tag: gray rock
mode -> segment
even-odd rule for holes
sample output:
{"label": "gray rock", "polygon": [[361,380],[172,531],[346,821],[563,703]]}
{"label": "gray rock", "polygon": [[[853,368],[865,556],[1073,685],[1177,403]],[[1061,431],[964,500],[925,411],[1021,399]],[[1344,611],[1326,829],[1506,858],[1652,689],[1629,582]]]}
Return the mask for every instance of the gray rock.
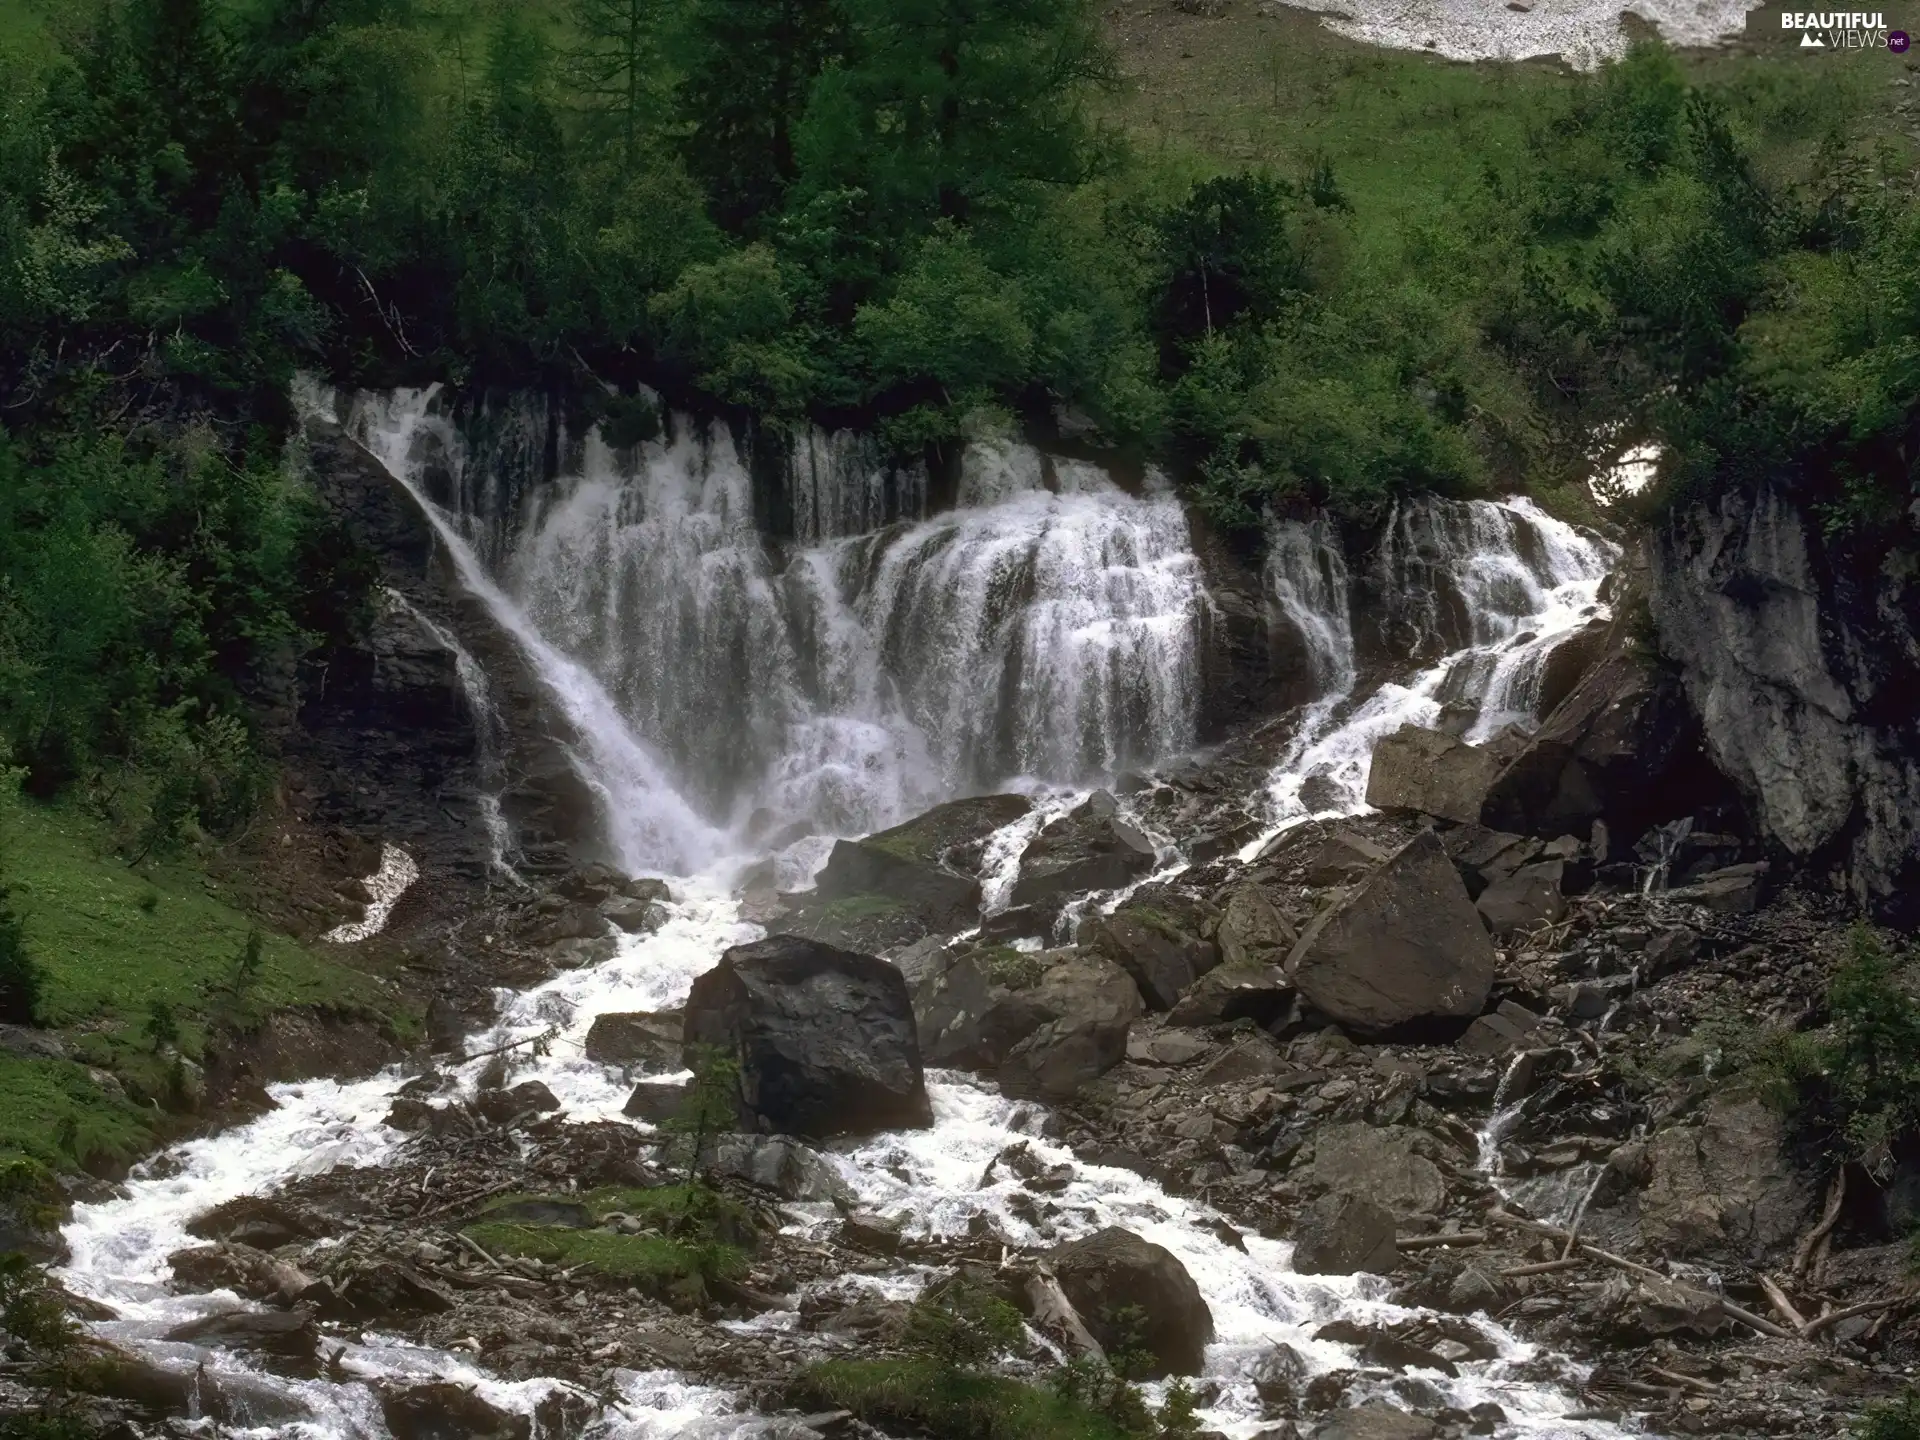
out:
{"label": "gray rock", "polygon": [[1047,966],[1031,996],[1052,1015],[1102,1027],[1125,1027],[1145,1012],[1145,1005],[1134,979],[1118,965],[1098,955],[1084,952],[1070,952]]}
{"label": "gray rock", "polygon": [[1078,1019],[1062,1019],[1045,1023],[1013,1047],[998,1072],[1002,1092],[1013,1098],[1059,1101],[1069,1099],[1088,1083],[1098,1078],[1126,1058],[1127,1025],[1102,1024]]}
{"label": "gray rock", "polygon": [[1671,900],[1699,905],[1714,913],[1726,915],[1748,914],[1759,908],[1764,898],[1765,875],[1769,867],[1764,861],[1729,867],[1699,877],[1685,886],[1669,890],[1666,895]]}
{"label": "gray rock", "polygon": [[1613,1274],[1600,1295],[1591,1302],[1594,1317],[1606,1338],[1614,1343],[1637,1344],[1672,1336],[1709,1338],[1725,1330],[1729,1323],[1716,1294],[1668,1281]]}
{"label": "gray rock", "polygon": [[1247,1018],[1266,1028],[1280,1023],[1292,1013],[1297,990],[1278,965],[1222,965],[1212,970],[1188,987],[1166,1018],[1171,1026],[1208,1026]]}
{"label": "gray rock", "polygon": [[225,1288],[244,1298],[283,1305],[292,1304],[314,1282],[294,1266],[251,1246],[229,1242],[182,1249],[169,1256],[169,1266],[176,1283],[195,1294]]}
{"label": "gray rock", "polygon": [[1425,1021],[1472,1019],[1484,1007],[1496,966],[1494,950],[1455,869],[1430,831],[1407,843],[1315,919],[1292,951],[1287,968],[1305,1000],[1337,1023],[1367,1035]]}
{"label": "gray rock", "polygon": [[1382,1274],[1390,1272],[1398,1262],[1397,1229],[1393,1214],[1367,1197],[1348,1193],[1329,1193],[1313,1204],[1296,1223],[1292,1263],[1296,1273],[1346,1275],[1364,1271]]}
{"label": "gray rock", "polygon": [[1019,874],[1010,898],[1011,906],[1040,905],[1056,910],[1061,902],[1077,895],[1120,888],[1151,868],[1157,859],[1154,847],[1136,827],[1118,816],[1112,797],[1101,792],[1071,814],[1049,823],[1022,851]]}
{"label": "gray rock", "polygon": [[1363,877],[1376,866],[1386,860],[1390,852],[1364,836],[1353,832],[1341,832],[1328,838],[1308,863],[1305,873],[1306,882],[1311,886],[1322,887],[1348,884]]}
{"label": "gray rock", "polygon": [[304,1309],[292,1311],[230,1311],[201,1317],[166,1331],[165,1340],[210,1348],[248,1350],[304,1360],[313,1357],[319,1338],[312,1313]]}
{"label": "gray rock", "polygon": [[772,1192],[789,1201],[801,1203],[832,1203],[851,1207],[856,1197],[829,1162],[805,1145],[780,1136],[728,1135],[717,1138],[707,1156],[706,1167],[711,1174],[740,1180]]}
{"label": "gray rock", "polygon": [[1534,1043],[1539,1018],[1510,1001],[1503,1001],[1496,1011],[1481,1016],[1474,1020],[1458,1043],[1460,1049],[1471,1054],[1490,1056],[1506,1054]]}
{"label": "gray rock", "polygon": [[[1199,1374],[1215,1330],[1211,1313],[1189,1273],[1171,1252],[1121,1228],[1111,1227],[1051,1252],[1049,1258],[1062,1289],[1096,1339],[1111,1352],[1128,1343],[1150,1357],[1142,1378]],[[1139,1320],[1137,1330],[1127,1324],[1129,1309]]]}
{"label": "gray rock", "polygon": [[1242,1038],[1204,1068],[1198,1078],[1197,1084],[1204,1089],[1212,1089],[1224,1085],[1262,1078],[1276,1074],[1284,1067],[1284,1058],[1278,1047],[1263,1035],[1256,1034]]}
{"label": "gray rock", "polygon": [[[942,952],[928,960],[912,989],[914,1013],[926,1063],[937,1066],[990,1070],[1000,1065],[1014,1046],[1043,1024],[1063,1013],[1041,1003],[1028,989],[1017,989],[1009,982],[1030,978],[1006,963],[1006,951],[977,948]],[[1018,963],[1040,969],[1038,961],[1021,955]]]}
{"label": "gray rock", "polygon": [[1904,925],[1920,916],[1920,714],[1911,703],[1895,703],[1920,661],[1911,562],[1886,564],[1870,575],[1825,549],[1817,518],[1777,488],[1720,491],[1674,513],[1653,548],[1651,601],[1662,650],[1679,662],[1686,692],[1699,713],[1712,761],[1741,789],[1763,837],[1801,860],[1837,851],[1856,897]]}
{"label": "gray rock", "polygon": [[583,1043],[586,1058],[602,1063],[623,1066],[636,1065],[649,1070],[668,1071],[680,1069],[683,1046],[684,1014],[679,1011],[659,1012],[612,1012],[596,1016]]}
{"label": "gray rock", "polygon": [[535,932],[536,943],[551,946],[567,940],[596,938],[607,935],[608,921],[600,912],[588,904],[577,902],[566,905]]}
{"label": "gray rock", "polygon": [[1789,1161],[1781,1116],[1753,1096],[1727,1096],[1710,1102],[1702,1125],[1661,1130],[1647,1142],[1648,1181],[1639,1201],[1641,1238],[1652,1253],[1710,1256],[1756,1265],[1792,1245],[1809,1221],[1817,1196],[1808,1178]]}
{"label": "gray rock", "polygon": [[936,930],[960,929],[977,922],[980,900],[979,872],[980,848],[990,834],[1030,812],[1032,802],[1021,795],[996,795],[949,802],[902,825],[856,840],[838,840],[817,882],[817,894],[828,899],[867,896],[884,896],[909,908]]}
{"label": "gray rock", "polygon": [[1369,804],[1386,812],[1425,814],[1466,824],[1479,823],[1486,795],[1500,769],[1500,762],[1491,754],[1443,732],[1406,724],[1377,743],[1373,752],[1366,799]]}
{"label": "gray rock", "polygon": [[1220,953],[1213,943],[1183,930],[1173,917],[1150,907],[1129,905],[1108,916],[1091,917],[1080,927],[1080,945],[1115,962],[1132,978],[1150,1010],[1170,1010],[1189,986],[1220,963]]}
{"label": "gray rock", "polygon": [[385,1392],[381,1399],[382,1418],[393,1440],[529,1440],[532,1427],[530,1417],[502,1410],[479,1397],[473,1390],[448,1382],[433,1382]]}
{"label": "gray rock", "polygon": [[1497,937],[1508,938],[1561,920],[1567,911],[1561,887],[1564,871],[1563,862],[1555,860],[1521,866],[1511,874],[1490,883],[1479,897],[1476,906],[1488,929]]}
{"label": "gray rock", "polygon": [[1380,1402],[1370,1402],[1348,1409],[1336,1410],[1312,1432],[1312,1440],[1432,1440],[1440,1433],[1434,1422]]}
{"label": "gray rock", "polygon": [[1215,934],[1222,965],[1237,968],[1248,968],[1280,963],[1298,938],[1294,928],[1260,887],[1248,885],[1235,888],[1226,897]]}
{"label": "gray rock", "polygon": [[636,1085],[623,1107],[622,1115],[657,1126],[665,1123],[678,1115],[688,1093],[686,1085],[668,1081],[645,1081]]}
{"label": "gray rock", "polygon": [[690,1060],[697,1047],[717,1047],[738,1059],[738,1107],[743,1127],[805,1137],[864,1133],[932,1123],[916,1027],[904,977],[889,963],[794,936],[775,936],[727,951],[718,966],[695,979],[686,1007],[685,1036]]}
{"label": "gray rock", "polygon": [[600,913],[620,931],[630,934],[649,934],[659,929],[669,918],[667,910],[655,902],[623,896],[605,901],[600,907]]}
{"label": "gray rock", "polygon": [[1446,1183],[1440,1169],[1424,1152],[1432,1144],[1420,1132],[1396,1126],[1377,1127],[1360,1122],[1323,1126],[1313,1134],[1314,1158],[1294,1172],[1305,1192],[1363,1195],[1403,1219],[1438,1214],[1446,1204]]}

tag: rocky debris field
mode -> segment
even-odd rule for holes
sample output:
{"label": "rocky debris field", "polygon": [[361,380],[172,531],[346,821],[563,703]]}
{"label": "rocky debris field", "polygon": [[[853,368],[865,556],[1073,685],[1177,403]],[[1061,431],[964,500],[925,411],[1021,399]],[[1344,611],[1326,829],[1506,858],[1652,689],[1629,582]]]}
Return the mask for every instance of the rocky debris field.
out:
{"label": "rocky debris field", "polygon": [[[570,1122],[546,1084],[514,1077],[522,1051],[502,1049],[475,1090],[450,1076],[490,1009],[476,986],[439,1005],[386,1122],[412,1138],[393,1164],[336,1170],[201,1216],[171,1272],[183,1291],[230,1290],[259,1308],[212,1314],[168,1339],[245,1353],[265,1369],[298,1377],[336,1374],[344,1347],[373,1332],[464,1354],[503,1379],[557,1378],[539,1433],[577,1434],[615,1394],[621,1372],[670,1369],[781,1408],[821,1358],[897,1354],[910,1328],[904,1276],[978,1275],[1065,1352],[1099,1353],[1116,1297],[1147,1297],[1149,1374],[1196,1374],[1214,1321],[1179,1260],[1123,1229],[1082,1237],[1060,1198],[1081,1166],[1123,1167],[1213,1208],[1222,1240],[1287,1239],[1301,1273],[1377,1275],[1414,1317],[1386,1325],[1336,1320],[1315,1336],[1350,1348],[1351,1368],[1314,1376],[1282,1345],[1260,1364],[1263,1438],[1499,1434],[1503,1415],[1450,1410],[1429,1380],[1492,1356],[1489,1319],[1542,1346],[1533,1377],[1574,1391],[1585,1414],[1669,1434],[1839,1436],[1868,1401],[1900,1392],[1920,1348],[1920,1288],[1909,1277],[1910,1161],[1834,1168],[1760,1092],[1739,1060],[1754,1035],[1816,1030],[1846,938],[1841,907],[1777,879],[1737,836],[1690,821],[1653,831],[1622,857],[1596,815],[1582,835],[1524,835],[1471,820],[1433,740],[1385,743],[1380,813],[1263,835],[1232,800],[1260,759],[1251,746],[1040,819],[1020,796],[956,802],[892,832],[838,844],[814,892],[750,893],[771,938],[731,949],[680,1011],[599,1015],[585,1053],[633,1080],[627,1124]],[[863,1213],[830,1156],[861,1134],[928,1123],[927,1069],[966,1071],[1045,1107],[1042,1133],[1074,1156],[1064,1165],[1013,1144],[989,1168],[1020,1180],[1015,1211],[1041,1243],[1015,1243],[983,1208],[963,1237],[929,1241],[908,1213]],[[603,961],[668,918],[668,888],[589,866],[496,907],[477,922],[521,983]],[[397,1440],[526,1434],[527,1420],[438,1382],[381,1386],[383,1417]],[[136,1420],[174,1408],[179,1375],[96,1343],[88,1383]],[[724,1113],[690,1139],[685,1068],[713,1049],[732,1057]],[[194,1401],[217,1420],[261,1420],[258,1396]],[[815,1431],[861,1431],[850,1415],[813,1416]],[[1018,821],[1018,856],[988,849]],[[706,1187],[685,1184],[695,1147]]]}

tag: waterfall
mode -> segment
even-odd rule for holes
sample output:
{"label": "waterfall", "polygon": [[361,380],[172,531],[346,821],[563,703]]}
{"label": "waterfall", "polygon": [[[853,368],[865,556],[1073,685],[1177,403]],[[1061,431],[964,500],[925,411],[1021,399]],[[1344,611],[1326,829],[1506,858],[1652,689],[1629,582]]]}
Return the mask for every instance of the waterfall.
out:
{"label": "waterfall", "polygon": [[1276,608],[1301,635],[1319,695],[1298,714],[1294,732],[1268,779],[1268,806],[1276,829],[1319,815],[1351,814],[1363,810],[1373,748],[1380,738],[1409,723],[1436,728],[1452,721],[1476,744],[1512,725],[1533,723],[1546,660],[1573,632],[1608,613],[1597,595],[1618,554],[1613,546],[1545,514],[1528,499],[1494,501],[1421,500],[1398,505],[1383,529],[1366,582],[1381,646],[1404,674],[1408,662],[1427,667],[1357,699],[1357,636],[1345,587],[1346,563],[1325,526],[1280,525],[1272,532],[1265,578]]}
{"label": "waterfall", "polygon": [[[559,665],[623,739],[651,759],[648,793],[674,792],[706,832],[774,829],[798,821],[835,834],[869,832],[954,795],[1019,784],[1089,781],[1187,748],[1195,740],[1202,585],[1182,509],[1163,476],[1131,494],[1092,464],[1050,459],[1017,442],[976,442],[961,459],[957,509],[925,518],[925,473],[883,467],[862,443],[814,434],[795,441],[789,468],[796,540],[782,547],[762,533],[749,463],[730,439],[680,421],[667,436],[632,451],[614,451],[595,433],[556,448],[580,457],[569,473],[518,499],[518,517],[503,523],[493,509],[434,510],[486,590]],[[488,456],[474,453],[428,392],[357,400],[348,423],[422,500],[490,508],[518,490],[473,472]],[[644,845],[632,851],[659,869],[687,858]]]}

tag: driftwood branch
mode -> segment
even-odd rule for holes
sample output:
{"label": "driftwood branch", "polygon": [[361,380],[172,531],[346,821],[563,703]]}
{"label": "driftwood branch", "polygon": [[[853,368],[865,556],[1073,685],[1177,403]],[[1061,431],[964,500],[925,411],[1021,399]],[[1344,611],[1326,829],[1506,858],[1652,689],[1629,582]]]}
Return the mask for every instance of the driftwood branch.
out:
{"label": "driftwood branch", "polygon": [[1807,1322],[1802,1331],[1803,1337],[1809,1337],[1844,1320],[1893,1308],[1911,1302],[1915,1297],[1910,1291],[1899,1294],[1832,1311]]}
{"label": "driftwood branch", "polygon": [[1489,1235],[1484,1231],[1470,1231],[1450,1234],[1441,1233],[1400,1237],[1397,1241],[1398,1248],[1403,1251],[1448,1246],[1474,1246],[1486,1243]]}
{"label": "driftwood branch", "polygon": [[1079,1358],[1088,1358],[1101,1365],[1108,1363],[1104,1350],[1088,1329],[1050,1269],[1040,1265],[1026,1276],[1026,1291],[1035,1327]]}
{"label": "driftwood branch", "polygon": [[1768,1274],[1760,1272],[1757,1279],[1776,1314],[1789,1326],[1804,1336],[1809,1322],[1795,1307],[1783,1288]]}
{"label": "driftwood branch", "polygon": [[1844,1204],[1846,1185],[1846,1171],[1844,1165],[1835,1175],[1831,1183],[1821,1221],[1802,1241],[1796,1253],[1793,1272],[1796,1283],[1804,1284],[1811,1270],[1815,1252],[1821,1242],[1831,1233],[1838,1221]]}

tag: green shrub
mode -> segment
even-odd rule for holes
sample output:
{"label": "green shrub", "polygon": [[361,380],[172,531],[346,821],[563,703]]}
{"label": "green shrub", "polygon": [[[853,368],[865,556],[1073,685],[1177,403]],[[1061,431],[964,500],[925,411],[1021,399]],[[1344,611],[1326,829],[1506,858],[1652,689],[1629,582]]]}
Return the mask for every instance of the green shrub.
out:
{"label": "green shrub", "polygon": [[1853,1433],[1857,1440],[1920,1440],[1920,1395],[1909,1390],[1898,1399],[1868,1407],[1854,1427]]}

